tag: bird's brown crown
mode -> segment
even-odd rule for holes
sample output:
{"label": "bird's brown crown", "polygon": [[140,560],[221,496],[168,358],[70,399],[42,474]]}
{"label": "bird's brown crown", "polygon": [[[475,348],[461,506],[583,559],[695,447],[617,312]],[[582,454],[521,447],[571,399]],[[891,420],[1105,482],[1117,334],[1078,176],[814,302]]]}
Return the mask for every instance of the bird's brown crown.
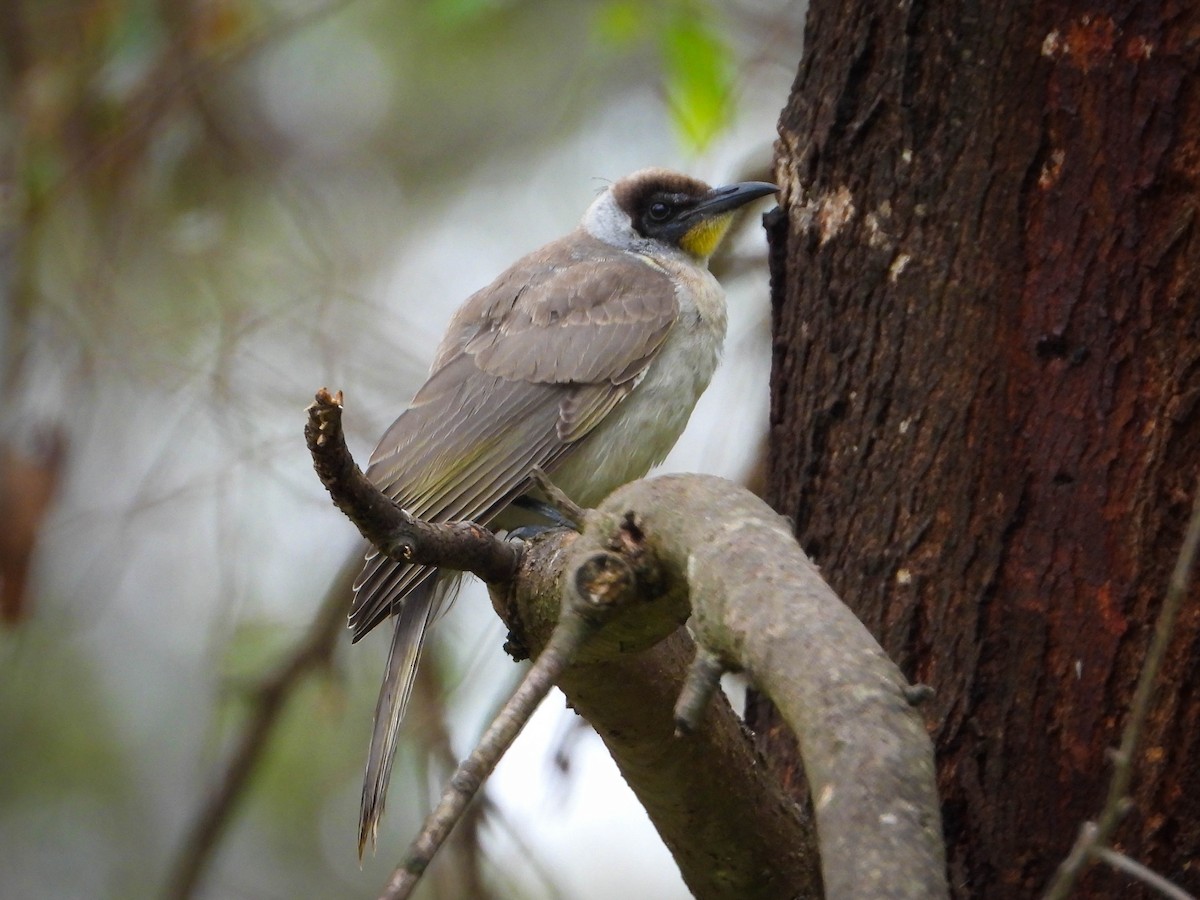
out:
{"label": "bird's brown crown", "polygon": [[618,181],[611,190],[617,205],[628,215],[635,230],[644,237],[666,237],[675,244],[679,236],[662,234],[664,227],[680,213],[694,207],[710,193],[711,187],[701,180],[666,169],[645,169]]}

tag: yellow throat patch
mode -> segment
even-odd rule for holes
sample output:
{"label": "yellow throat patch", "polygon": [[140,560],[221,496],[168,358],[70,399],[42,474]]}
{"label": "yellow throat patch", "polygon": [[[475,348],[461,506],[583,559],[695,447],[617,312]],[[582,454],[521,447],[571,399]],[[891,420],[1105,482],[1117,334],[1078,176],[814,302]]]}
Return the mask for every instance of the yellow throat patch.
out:
{"label": "yellow throat patch", "polygon": [[707,259],[719,245],[726,233],[732,221],[732,213],[725,213],[698,223],[685,234],[679,243],[680,247],[691,255],[699,259]]}

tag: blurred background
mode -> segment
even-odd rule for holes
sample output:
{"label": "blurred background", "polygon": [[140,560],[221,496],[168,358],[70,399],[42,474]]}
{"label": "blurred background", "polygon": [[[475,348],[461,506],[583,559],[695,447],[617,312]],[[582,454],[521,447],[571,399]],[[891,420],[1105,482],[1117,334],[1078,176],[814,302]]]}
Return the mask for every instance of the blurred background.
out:
{"label": "blurred background", "polygon": [[[352,649],[342,623],[350,599],[343,572],[356,550],[357,532],[328,502],[302,441],[304,409],[319,386],[344,390],[351,448],[361,461],[419,384],[453,308],[520,255],[569,230],[606,183],[645,165],[672,166],[713,182],[770,178],[771,141],[800,55],[804,4],[783,2],[476,0],[186,0],[0,0],[0,361],[4,380],[0,427],[0,899],[180,896],[215,898],[375,897],[457,756],[467,752],[522,671],[501,652],[504,634],[482,590],[466,590],[436,630],[395,770],[378,855],[359,865],[355,847],[359,787],[388,636],[380,629]],[[552,695],[488,785],[485,798],[422,887],[423,897],[687,898],[675,867],[595,737]],[[765,247],[755,212],[715,265],[732,296],[725,363],[666,468],[747,478],[765,431],[770,358]],[[322,608],[337,640],[312,643],[279,715],[250,746],[261,752],[197,882],[179,879],[203,815],[249,727],[282,695],[262,691],[305,639]]]}

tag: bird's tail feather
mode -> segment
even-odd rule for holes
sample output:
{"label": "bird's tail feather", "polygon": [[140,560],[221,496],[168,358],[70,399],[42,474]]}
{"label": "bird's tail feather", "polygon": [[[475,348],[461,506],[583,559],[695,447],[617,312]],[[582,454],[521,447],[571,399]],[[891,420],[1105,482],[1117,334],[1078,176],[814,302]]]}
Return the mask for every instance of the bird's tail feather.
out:
{"label": "bird's tail feather", "polygon": [[368,840],[374,849],[378,824],[383,812],[389,780],[396,750],[399,727],[410,698],[426,629],[436,616],[447,587],[445,580],[435,576],[428,579],[407,595],[395,617],[395,628],[376,708],[371,741],[362,789],[358,851],[360,860]]}

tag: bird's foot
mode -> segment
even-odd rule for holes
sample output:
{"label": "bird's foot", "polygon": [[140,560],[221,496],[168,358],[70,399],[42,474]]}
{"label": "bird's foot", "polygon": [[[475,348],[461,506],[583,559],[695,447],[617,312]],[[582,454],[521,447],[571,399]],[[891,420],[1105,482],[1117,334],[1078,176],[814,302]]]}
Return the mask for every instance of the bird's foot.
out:
{"label": "bird's foot", "polygon": [[517,499],[513,505],[530,510],[561,527],[567,527],[581,532],[587,512],[555,485],[540,467],[535,467],[530,471],[530,476],[535,486],[546,499],[540,499],[527,494]]}
{"label": "bird's foot", "polygon": [[548,532],[556,530],[563,527],[573,527],[568,523],[550,525],[540,524],[534,524],[522,526],[509,530],[506,534],[507,539],[515,539],[525,541],[530,540]]}

